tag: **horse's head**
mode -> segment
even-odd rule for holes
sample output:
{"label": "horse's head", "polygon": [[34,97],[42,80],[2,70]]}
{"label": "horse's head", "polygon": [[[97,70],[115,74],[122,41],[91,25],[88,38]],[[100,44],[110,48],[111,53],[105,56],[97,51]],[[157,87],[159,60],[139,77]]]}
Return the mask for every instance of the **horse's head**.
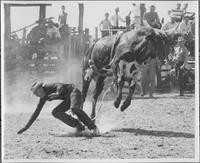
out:
{"label": "horse's head", "polygon": [[152,43],[151,47],[152,45],[154,48],[155,55],[162,61],[168,58],[168,55],[172,49],[173,49],[176,44],[176,39],[177,41],[178,36],[180,36],[180,33],[173,32],[167,33],[169,32],[164,32],[160,30],[154,29],[153,29],[146,35],[146,39],[147,39]]}

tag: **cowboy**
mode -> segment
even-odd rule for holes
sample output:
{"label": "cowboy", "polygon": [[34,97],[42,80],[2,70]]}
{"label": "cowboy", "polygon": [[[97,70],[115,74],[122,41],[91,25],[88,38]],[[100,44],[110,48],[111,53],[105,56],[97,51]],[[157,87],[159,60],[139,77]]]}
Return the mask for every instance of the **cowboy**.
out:
{"label": "cowboy", "polygon": [[178,38],[176,47],[174,49],[174,54],[175,54],[173,59],[175,63],[175,69],[176,77],[177,77],[180,90],[180,96],[183,96],[184,94],[185,81],[184,80],[184,70],[187,64],[188,58],[188,51],[184,44],[185,42],[185,40],[183,36],[179,36]]}
{"label": "cowboy", "polygon": [[[76,88],[74,84],[52,83],[47,83],[37,82],[32,85],[31,92],[32,90],[33,94],[40,98],[39,102],[35,111],[31,117],[29,121],[25,126],[25,127],[18,131],[18,135],[24,132],[28,129],[29,129],[38,116],[44,105],[47,101],[59,100],[63,101],[52,111],[52,115],[66,124],[72,127],[76,128],[78,134],[80,134],[85,130],[85,126],[87,126],[93,136],[97,136],[101,135],[97,127],[94,123],[88,116],[81,108],[82,101],[81,97],[81,92]],[[72,115],[65,113],[65,112],[69,110],[79,118],[75,119]]]}

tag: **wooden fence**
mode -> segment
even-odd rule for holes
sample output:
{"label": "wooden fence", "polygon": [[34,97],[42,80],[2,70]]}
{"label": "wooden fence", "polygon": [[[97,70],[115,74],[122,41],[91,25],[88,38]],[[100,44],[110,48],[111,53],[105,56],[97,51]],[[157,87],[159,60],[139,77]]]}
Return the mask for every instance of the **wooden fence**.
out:
{"label": "wooden fence", "polygon": [[[166,89],[167,88],[169,92],[172,88],[171,77],[167,82],[163,82],[170,76],[170,71],[172,70],[172,66],[168,64],[164,64],[166,65],[162,65],[161,70],[161,78],[162,82],[163,86],[162,84],[163,89]],[[194,76],[195,74],[195,61],[191,60],[189,61],[188,62],[186,67]],[[138,75],[138,78],[135,91],[136,94],[140,94],[141,92],[141,71]],[[192,79],[186,83],[186,87],[191,87],[193,88],[195,83],[194,79]],[[123,94],[128,94],[128,83],[125,83],[124,89],[123,90]],[[156,86],[157,84],[157,80],[156,81]],[[158,79],[156,77],[154,78]]]}

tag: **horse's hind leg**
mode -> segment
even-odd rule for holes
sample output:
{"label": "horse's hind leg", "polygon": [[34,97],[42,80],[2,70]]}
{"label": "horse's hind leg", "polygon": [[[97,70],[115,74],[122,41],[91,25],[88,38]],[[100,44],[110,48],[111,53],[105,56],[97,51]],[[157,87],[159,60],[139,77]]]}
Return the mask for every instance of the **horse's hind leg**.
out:
{"label": "horse's hind leg", "polygon": [[[95,116],[96,112],[95,114],[96,105],[98,98],[102,91],[104,86],[104,79],[106,78],[101,76],[97,78],[96,85],[93,93],[92,106],[91,119],[93,119],[96,115]],[[93,121],[95,121],[94,119]]]}
{"label": "horse's hind leg", "polygon": [[121,63],[120,61],[119,66],[119,75],[117,84],[118,86],[117,92],[117,96],[114,102],[114,106],[117,108],[118,108],[121,102],[122,96],[122,91],[124,84],[123,68],[123,66],[124,66],[122,61]]}
{"label": "horse's hind leg", "polygon": [[120,109],[122,111],[123,111],[131,104],[132,96],[134,92],[136,84],[135,80],[134,79],[130,79],[129,82],[129,92],[127,97],[123,103]]}
{"label": "horse's hind leg", "polygon": [[81,106],[83,109],[83,105],[85,101],[89,87],[91,82],[91,78],[90,78],[86,80],[83,75],[82,84],[82,106]]}

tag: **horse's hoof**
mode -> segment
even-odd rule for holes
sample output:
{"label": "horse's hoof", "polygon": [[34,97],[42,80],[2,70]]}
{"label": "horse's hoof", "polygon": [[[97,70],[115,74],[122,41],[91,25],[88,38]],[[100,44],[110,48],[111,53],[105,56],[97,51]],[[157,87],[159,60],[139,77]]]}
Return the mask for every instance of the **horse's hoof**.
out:
{"label": "horse's hoof", "polygon": [[120,110],[123,112],[127,107],[128,109],[128,105],[129,106],[131,102],[124,102],[121,107]]}
{"label": "horse's hoof", "polygon": [[121,100],[116,100],[114,103],[115,108],[118,108],[120,104]]}

